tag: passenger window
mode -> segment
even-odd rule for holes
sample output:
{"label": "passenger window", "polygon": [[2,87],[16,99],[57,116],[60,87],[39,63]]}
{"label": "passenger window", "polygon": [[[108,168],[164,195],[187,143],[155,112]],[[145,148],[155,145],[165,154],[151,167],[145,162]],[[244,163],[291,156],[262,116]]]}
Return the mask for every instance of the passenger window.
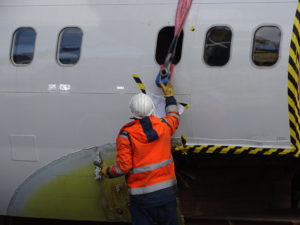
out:
{"label": "passenger window", "polygon": [[231,43],[232,33],[229,27],[223,26],[216,26],[209,29],[206,36],[204,55],[204,61],[210,66],[224,66],[229,61],[230,55]]}
{"label": "passenger window", "polygon": [[33,59],[34,55],[34,50],[36,37],[36,33],[34,29],[26,27],[27,28],[23,27],[24,28],[18,28],[15,32],[13,36],[13,39],[11,51],[11,59],[13,63],[19,65],[23,65],[30,64]]}
{"label": "passenger window", "polygon": [[[156,49],[156,62],[161,65],[162,64],[164,64],[165,59],[170,45],[173,39],[174,35],[174,26],[169,26],[161,29],[158,35]],[[182,49],[183,36],[183,32],[181,32],[178,41],[175,56],[173,60],[173,64],[178,64],[179,60],[180,61]]]}
{"label": "passenger window", "polygon": [[252,61],[258,66],[270,66],[274,65],[277,61],[279,56],[279,51],[281,36],[281,32],[279,28],[274,26],[263,26],[259,28],[255,31],[254,38],[252,54]]}
{"label": "passenger window", "polygon": [[80,28],[73,27],[69,27],[62,30],[59,37],[58,54],[57,56],[58,60],[61,64],[68,65],[73,65],[77,63],[80,57],[81,46],[83,33],[82,32]]}

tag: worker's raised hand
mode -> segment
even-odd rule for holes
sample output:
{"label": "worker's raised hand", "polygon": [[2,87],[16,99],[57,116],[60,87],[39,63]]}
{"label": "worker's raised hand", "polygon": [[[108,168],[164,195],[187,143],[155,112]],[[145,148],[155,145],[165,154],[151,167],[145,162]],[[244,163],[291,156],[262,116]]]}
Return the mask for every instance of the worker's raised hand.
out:
{"label": "worker's raised hand", "polygon": [[169,97],[174,96],[173,86],[169,80],[167,84],[168,85],[164,85],[161,81],[160,84],[160,85],[164,94],[165,97]]}

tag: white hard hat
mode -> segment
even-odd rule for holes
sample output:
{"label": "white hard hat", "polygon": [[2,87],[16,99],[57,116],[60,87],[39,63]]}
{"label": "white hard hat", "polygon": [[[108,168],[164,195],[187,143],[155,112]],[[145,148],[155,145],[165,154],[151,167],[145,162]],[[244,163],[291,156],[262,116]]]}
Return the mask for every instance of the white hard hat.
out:
{"label": "white hard hat", "polygon": [[154,109],[154,105],[152,100],[148,95],[141,93],[139,93],[131,98],[129,105],[129,107],[131,111],[138,119],[142,119],[144,117],[149,116],[153,113]]}

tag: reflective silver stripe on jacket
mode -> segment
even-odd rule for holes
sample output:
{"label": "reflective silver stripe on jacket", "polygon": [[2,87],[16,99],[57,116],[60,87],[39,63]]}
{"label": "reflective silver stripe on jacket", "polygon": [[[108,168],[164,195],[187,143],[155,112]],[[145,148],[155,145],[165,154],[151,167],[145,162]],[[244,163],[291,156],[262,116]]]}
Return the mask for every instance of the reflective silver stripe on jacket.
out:
{"label": "reflective silver stripe on jacket", "polygon": [[115,163],[114,166],[117,174],[119,175],[123,175],[124,174],[121,170],[117,165],[117,163]]}
{"label": "reflective silver stripe on jacket", "polygon": [[134,168],[129,172],[132,173],[140,173],[149,171],[163,167],[172,163],[173,162],[173,158],[172,157],[169,159],[164,161],[158,162],[160,163],[151,164],[149,165],[136,168]]}
{"label": "reflective silver stripe on jacket", "polygon": [[128,188],[129,194],[134,195],[150,193],[156,191],[170,187],[176,185],[177,181],[176,182],[176,178],[170,180],[162,182],[152,185],[150,185],[146,187],[134,188]]}
{"label": "reflective silver stripe on jacket", "polygon": [[119,137],[123,137],[129,139],[129,136],[128,132],[124,131],[122,131],[119,136]]}
{"label": "reflective silver stripe on jacket", "polygon": [[167,113],[167,115],[173,116],[177,118],[179,121],[180,118],[178,114],[174,113]]}
{"label": "reflective silver stripe on jacket", "polygon": [[166,107],[166,111],[167,113],[173,111],[178,111],[178,106],[176,105],[170,105]]}
{"label": "reflective silver stripe on jacket", "polygon": [[121,137],[129,139],[128,136],[121,134],[118,136]]}

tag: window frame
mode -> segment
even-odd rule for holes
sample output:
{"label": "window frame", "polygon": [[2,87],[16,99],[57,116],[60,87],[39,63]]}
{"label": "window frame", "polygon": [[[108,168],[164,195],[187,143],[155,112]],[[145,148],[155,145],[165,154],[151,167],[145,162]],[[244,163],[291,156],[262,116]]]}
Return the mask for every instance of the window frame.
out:
{"label": "window frame", "polygon": [[[36,31],[33,27],[27,26],[23,26],[16,28],[12,35],[11,41],[10,56],[10,60],[13,65],[17,67],[25,67],[31,65],[33,63],[35,56],[36,44],[37,36],[38,36]],[[21,64],[15,63],[14,58],[13,60],[14,54],[14,50],[16,34],[20,29],[29,29],[33,30],[35,34],[35,38],[33,48],[33,52],[32,61],[31,59],[30,63],[25,64]]]}
{"label": "window frame", "polygon": [[[57,64],[63,67],[71,67],[75,66],[80,62],[81,58],[82,50],[82,46],[84,35],[84,33],[81,27],[77,26],[66,26],[68,27],[63,27],[60,31],[58,35],[58,38],[56,50],[56,60]],[[65,30],[69,28],[75,28],[79,29],[82,33],[81,43],[80,48],[80,53],[77,62],[74,64],[63,64],[59,59],[60,51],[59,53],[61,42],[61,38],[64,31]]]}
{"label": "window frame", "polygon": [[[157,57],[155,56],[157,56],[158,40],[159,35],[161,31],[165,28],[169,28],[170,27],[174,28],[175,31],[175,26],[173,25],[167,25],[165,26],[161,26],[156,35],[156,42],[154,52],[154,60],[157,65],[163,65],[163,63],[161,64],[159,64],[158,60],[157,62]],[[180,56],[178,62],[174,65],[178,65],[181,61],[183,52],[184,40],[185,32],[183,29],[180,34],[181,37],[182,34],[182,40],[180,52]],[[179,38],[178,42],[179,40],[180,42],[180,37]],[[167,50],[169,47],[168,45]],[[177,46],[178,48],[178,45]]]}
{"label": "window frame", "polygon": [[[204,38],[203,47],[203,51],[202,60],[203,64],[210,68],[221,69],[231,64],[232,56],[232,51],[234,47],[233,45],[234,35],[234,30],[232,26],[228,24],[214,24],[216,25],[209,26],[206,30]],[[230,29],[231,33],[231,39],[230,48],[229,57],[227,63],[221,66],[217,66],[209,65],[205,60],[205,53],[206,45],[207,35],[210,30],[215,27],[225,27]]]}
{"label": "window frame", "polygon": [[[283,34],[283,31],[282,26],[281,26],[278,24],[271,24],[267,23],[269,24],[261,24],[255,27],[254,28],[252,34],[251,40],[251,44],[249,50],[249,60],[253,67],[257,68],[258,69],[272,69],[272,68],[277,66],[281,58]],[[269,66],[260,66],[254,63],[253,58],[253,52],[255,39],[255,35],[258,30],[263,27],[275,27],[279,29],[281,34],[279,47],[278,50],[278,56],[277,60],[273,65]]]}

